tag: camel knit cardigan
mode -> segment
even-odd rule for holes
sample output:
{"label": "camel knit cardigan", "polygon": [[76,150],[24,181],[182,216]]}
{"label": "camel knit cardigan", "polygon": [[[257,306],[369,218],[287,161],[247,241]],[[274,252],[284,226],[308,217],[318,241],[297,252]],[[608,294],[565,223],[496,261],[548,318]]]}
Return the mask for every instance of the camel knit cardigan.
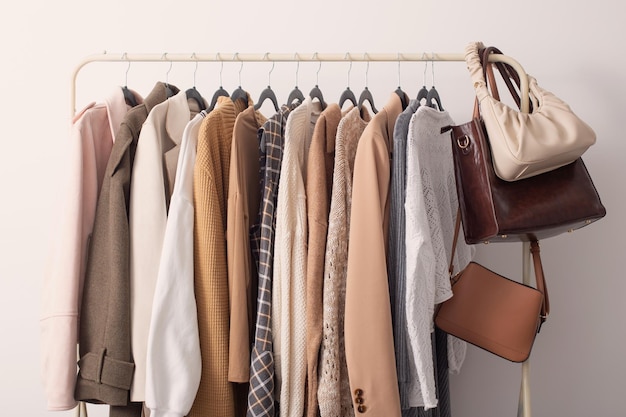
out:
{"label": "camel knit cardigan", "polygon": [[237,115],[252,103],[239,100],[232,102],[228,97],[221,97],[216,108],[203,120],[198,137],[197,154],[194,170],[193,199],[195,210],[194,239],[194,256],[195,286],[202,364],[201,380],[196,398],[188,417],[235,416],[235,388],[228,380],[229,336],[229,298],[225,233],[227,224],[226,212],[229,178],[229,166],[233,128]]}
{"label": "camel knit cardigan", "polygon": [[344,327],[345,301],[345,289],[347,270],[348,243],[354,161],[359,139],[370,118],[368,114],[362,119],[357,108],[353,108],[341,120],[338,126],[335,144],[335,168],[334,168],[325,258],[323,292],[323,335],[320,353],[318,399],[321,417],[345,417],[354,416],[345,355]]}

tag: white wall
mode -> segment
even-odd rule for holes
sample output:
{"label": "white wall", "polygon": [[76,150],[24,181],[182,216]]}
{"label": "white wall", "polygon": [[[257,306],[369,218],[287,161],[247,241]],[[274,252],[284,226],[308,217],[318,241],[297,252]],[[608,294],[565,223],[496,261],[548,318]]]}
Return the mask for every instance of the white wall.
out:
{"label": "white wall", "polygon": [[[1,127],[0,178],[3,197],[0,212],[0,274],[4,286],[0,292],[0,321],[3,337],[0,346],[0,415],[67,416],[72,412],[46,412],[39,375],[39,301],[45,245],[49,237],[50,212],[59,186],[59,165],[69,121],[69,85],[72,69],[83,57],[106,50],[111,53],[134,52],[349,52],[461,52],[468,41],[481,40],[517,58],[541,84],[564,99],[595,129],[599,140],[584,157],[609,213],[604,220],[573,234],[543,241],[542,251],[552,302],[552,313],[536,342],[532,357],[532,399],[534,416],[623,416],[623,377],[626,373],[626,304],[622,298],[626,291],[626,280],[621,277],[626,204],[622,159],[626,144],[620,127],[626,108],[626,59],[623,43],[626,32],[615,0],[599,0],[589,3],[533,0],[512,2],[489,0],[459,1],[312,1],[305,4],[292,1],[117,1],[100,2],[65,0],[54,2],[33,0],[6,5],[0,30]],[[520,366],[471,348],[461,374],[452,378],[453,413],[458,417],[499,417],[516,413]],[[436,83],[444,105],[458,123],[467,121],[471,114],[472,90],[464,63],[435,64]],[[78,89],[79,108],[92,100],[100,100],[115,86],[124,83],[125,64],[94,64],[80,73]],[[479,260],[506,275],[515,276],[520,268],[520,245],[481,246]],[[398,84],[396,64],[372,64],[369,70],[369,85],[380,108]],[[157,80],[163,80],[168,64],[132,64],[128,76],[128,85],[146,95]],[[347,64],[323,64],[318,81],[328,100],[337,100],[347,81]],[[242,85],[256,97],[266,85],[270,64],[247,64],[242,69]],[[276,64],[271,83],[280,98],[285,98],[295,82],[295,64]],[[218,86],[219,65],[201,63],[197,75],[197,88],[208,98]],[[422,85],[423,63],[401,65],[402,87],[413,97]],[[194,64],[174,64],[168,80],[183,89],[191,86]],[[305,92],[314,85],[317,64],[300,64],[299,85]],[[353,64],[350,84],[358,94],[365,83],[365,64]],[[230,91],[237,86],[238,63],[224,65],[224,87]],[[90,415],[106,415],[102,407]]]}

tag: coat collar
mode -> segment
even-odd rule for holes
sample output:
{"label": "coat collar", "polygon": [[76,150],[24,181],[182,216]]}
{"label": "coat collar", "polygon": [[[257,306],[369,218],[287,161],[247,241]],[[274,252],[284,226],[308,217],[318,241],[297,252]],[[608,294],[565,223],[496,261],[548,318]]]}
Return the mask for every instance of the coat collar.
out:
{"label": "coat collar", "polygon": [[[116,171],[125,154],[130,151],[130,164],[132,166],[136,144],[142,126],[153,107],[167,99],[166,85],[161,82],[157,82],[150,94],[145,98],[143,103],[130,109],[126,114],[122,123],[125,127],[124,130],[119,132],[111,152],[107,167],[107,175],[112,177]],[[170,88],[178,92],[178,89],[170,84]],[[134,146],[131,145],[135,142]]]}
{"label": "coat collar", "polygon": [[[105,105],[107,110],[110,128],[113,140],[114,142],[120,126],[124,119],[124,118],[131,107],[127,105],[121,88],[119,87],[114,89],[111,93],[105,100]],[[133,90],[130,90],[134,96],[138,104],[143,103],[143,97]]]}
{"label": "coat collar", "polygon": [[191,118],[191,113],[185,91],[180,91],[175,96],[170,98],[167,100],[168,106],[165,123],[166,131],[170,139],[174,142],[176,146],[180,145],[185,127]]}

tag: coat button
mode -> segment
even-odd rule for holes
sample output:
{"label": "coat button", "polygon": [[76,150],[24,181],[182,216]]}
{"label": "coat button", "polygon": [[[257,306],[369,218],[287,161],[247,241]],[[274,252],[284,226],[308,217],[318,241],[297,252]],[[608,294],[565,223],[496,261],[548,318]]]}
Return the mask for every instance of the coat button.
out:
{"label": "coat button", "polygon": [[357,407],[357,411],[360,413],[365,413],[367,409],[366,406],[361,404]]}
{"label": "coat button", "polygon": [[364,395],[363,394],[363,390],[361,389],[356,389],[354,393],[357,397],[360,396]]}
{"label": "coat button", "polygon": [[362,397],[356,397],[355,400],[356,403],[359,404],[363,404],[364,401]]}

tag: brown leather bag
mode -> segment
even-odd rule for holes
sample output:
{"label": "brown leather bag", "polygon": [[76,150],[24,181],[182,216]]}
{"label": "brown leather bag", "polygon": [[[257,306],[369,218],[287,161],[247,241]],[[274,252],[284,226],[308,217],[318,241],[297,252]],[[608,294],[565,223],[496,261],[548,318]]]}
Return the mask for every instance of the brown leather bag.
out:
{"label": "brown leather bag", "polygon": [[[460,272],[451,279],[453,296],[438,307],[435,317],[435,323],[440,329],[465,341],[513,362],[524,362],[529,356],[537,333],[549,313],[549,301],[537,241],[532,241],[531,248],[537,285],[537,289],[509,279],[494,272],[475,262],[471,262]],[[456,245],[459,226],[458,220],[453,244]]]}
{"label": "brown leather bag", "polygon": [[[504,242],[540,240],[581,228],[605,216],[606,212],[591,178],[581,158],[563,167],[528,178],[512,182],[502,180],[495,174],[487,132],[482,122],[476,100],[472,121],[458,126],[451,126],[451,134],[456,184],[465,239],[468,244],[484,242]],[[496,65],[519,106],[520,100],[512,86],[511,80],[518,83],[514,69],[502,63]],[[485,69],[493,96],[499,99],[492,66],[487,64]]]}

